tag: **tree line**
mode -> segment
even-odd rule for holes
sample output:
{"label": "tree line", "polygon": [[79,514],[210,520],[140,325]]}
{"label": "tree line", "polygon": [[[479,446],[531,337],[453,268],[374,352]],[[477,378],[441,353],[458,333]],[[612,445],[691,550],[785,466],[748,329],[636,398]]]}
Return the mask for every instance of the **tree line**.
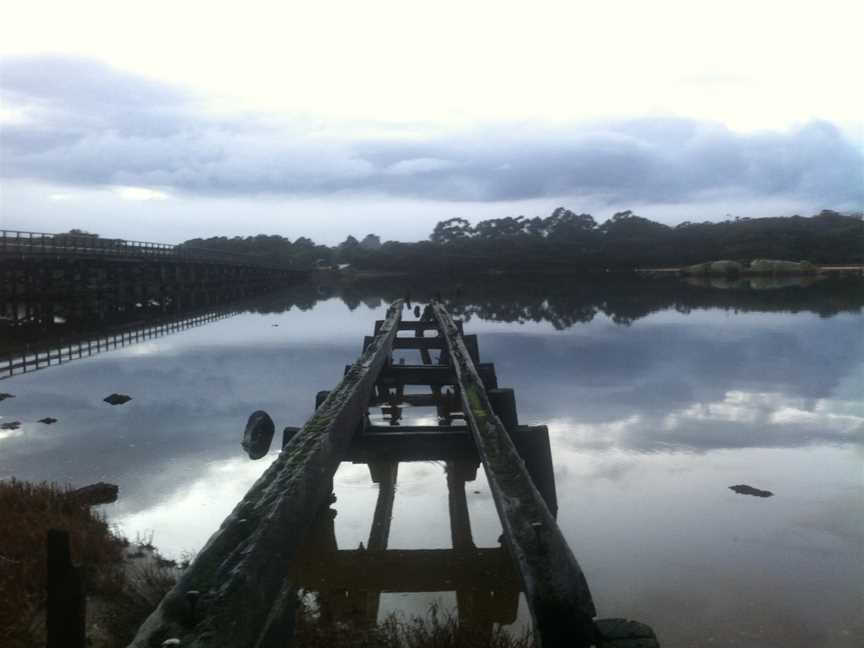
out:
{"label": "tree line", "polygon": [[317,244],[304,236],[293,241],[283,236],[262,234],[251,237],[216,237],[186,241],[184,245],[204,246],[226,251],[254,255],[267,262],[290,264],[299,268],[351,266],[359,270],[404,272],[467,271],[538,274],[578,271],[625,271],[637,268],[677,267],[721,259],[748,262],[757,258],[809,261],[818,264],[864,264],[864,221],[861,214],[846,215],[826,209],[811,217],[736,218],[718,222],[684,222],[672,227],[640,216],[627,209],[599,224],[591,215],[559,207],[546,218],[518,216],[484,220],[473,225],[463,217],[439,221],[426,241],[408,243],[392,241],[383,242],[373,233],[360,240],[350,235],[336,247]]}

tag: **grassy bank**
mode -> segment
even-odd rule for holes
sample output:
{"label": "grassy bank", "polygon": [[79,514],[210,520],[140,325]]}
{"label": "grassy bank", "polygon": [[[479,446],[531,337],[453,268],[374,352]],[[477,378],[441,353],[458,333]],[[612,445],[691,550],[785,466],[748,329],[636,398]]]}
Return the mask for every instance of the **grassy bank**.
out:
{"label": "grassy bank", "polygon": [[33,484],[14,480],[0,481],[0,645],[9,648],[27,648],[45,644],[46,564],[45,541],[48,529],[56,528],[69,530],[73,560],[83,568],[88,598],[87,635],[93,648],[125,645],[134,631],[174,582],[174,570],[160,559],[155,551],[132,545],[124,538],[113,532],[103,517],[77,498],[70,496],[70,489],[47,483]]}
{"label": "grassy bank", "polygon": [[[71,489],[48,483],[33,484],[14,480],[0,481],[0,643],[3,648],[28,648],[45,644],[46,567],[45,542],[48,529],[59,528],[69,530],[73,560],[83,568],[87,594],[87,639],[91,648],[114,648],[127,645],[140,625],[176,581],[178,569],[172,561],[162,560],[149,538],[131,543],[110,528],[103,516],[69,493]],[[297,645],[319,648],[526,648],[533,645],[528,636],[514,638],[499,628],[478,629],[461,626],[455,616],[432,606],[425,615],[407,618],[393,613],[378,624],[364,627],[325,620],[306,596],[297,616]]]}

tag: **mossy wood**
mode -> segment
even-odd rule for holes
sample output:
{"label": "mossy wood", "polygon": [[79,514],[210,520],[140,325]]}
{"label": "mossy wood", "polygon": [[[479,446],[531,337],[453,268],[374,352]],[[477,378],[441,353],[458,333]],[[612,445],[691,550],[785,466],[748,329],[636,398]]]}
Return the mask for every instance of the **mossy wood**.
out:
{"label": "mossy wood", "polygon": [[456,325],[441,304],[433,304],[433,314],[446,341],[453,370],[458,380],[464,412],[487,477],[504,533],[504,537],[522,584],[533,620],[535,641],[542,647],[563,646],[574,647],[591,645],[596,637],[593,620],[596,611],[585,577],[541,495],[535,486],[503,424],[494,413],[484,386]]}
{"label": "mossy wood", "polygon": [[161,646],[166,639],[177,638],[183,648],[216,648],[265,646],[274,635],[270,627],[284,618],[281,608],[287,604],[294,586],[286,581],[290,562],[301,542],[310,522],[327,502],[331,492],[333,475],[364,415],[375,380],[391,355],[393,342],[400,322],[402,306],[401,299],[392,305],[374,340],[303,427],[283,449],[280,455],[251,488],[206,544],[175,586],[141,627],[130,647],[137,648]]}

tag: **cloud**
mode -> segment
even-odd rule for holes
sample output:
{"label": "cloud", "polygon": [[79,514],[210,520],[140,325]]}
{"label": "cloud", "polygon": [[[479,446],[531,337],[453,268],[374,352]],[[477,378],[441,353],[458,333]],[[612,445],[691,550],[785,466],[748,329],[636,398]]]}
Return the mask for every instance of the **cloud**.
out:
{"label": "cloud", "polygon": [[5,118],[0,144],[4,160],[2,175],[61,185],[135,187],[155,192],[237,196],[269,195],[303,197],[362,194],[440,201],[512,201],[561,196],[579,196],[608,203],[680,203],[721,197],[804,200],[832,207],[864,207],[864,155],[835,125],[817,120],[786,132],[736,133],[721,125],[676,118],[644,118],[606,123],[482,125],[456,131],[363,124],[325,124],[260,114],[218,115],[207,110],[205,99],[172,85],[130,74],[87,59],[41,56],[10,58],[3,66],[0,90]]}
{"label": "cloud", "polygon": [[170,196],[164,192],[147,188],[126,186],[119,186],[114,188],[115,193],[124,200],[137,201],[166,200]]}

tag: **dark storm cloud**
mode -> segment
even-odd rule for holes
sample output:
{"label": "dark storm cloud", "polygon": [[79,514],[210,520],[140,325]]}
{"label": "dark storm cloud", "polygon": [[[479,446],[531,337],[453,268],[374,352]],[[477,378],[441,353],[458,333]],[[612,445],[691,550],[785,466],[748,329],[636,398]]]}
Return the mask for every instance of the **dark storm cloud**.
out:
{"label": "dark storm cloud", "polygon": [[614,202],[678,202],[723,196],[808,199],[826,205],[864,205],[864,156],[834,125],[815,121],[787,133],[738,134],[718,125],[679,119],[644,118],[627,121],[548,127],[519,124],[460,131],[448,135],[400,136],[398,129],[381,138],[338,133],[311,124],[246,114],[217,118],[205,111],[199,98],[173,86],[128,74],[92,61],[51,57],[12,58],[3,65],[0,89],[5,104],[25,117],[2,128],[3,175],[82,186],[118,184],[163,187],[190,193],[240,195],[263,193],[314,196],[353,192],[437,200],[499,201],[578,195]]}

